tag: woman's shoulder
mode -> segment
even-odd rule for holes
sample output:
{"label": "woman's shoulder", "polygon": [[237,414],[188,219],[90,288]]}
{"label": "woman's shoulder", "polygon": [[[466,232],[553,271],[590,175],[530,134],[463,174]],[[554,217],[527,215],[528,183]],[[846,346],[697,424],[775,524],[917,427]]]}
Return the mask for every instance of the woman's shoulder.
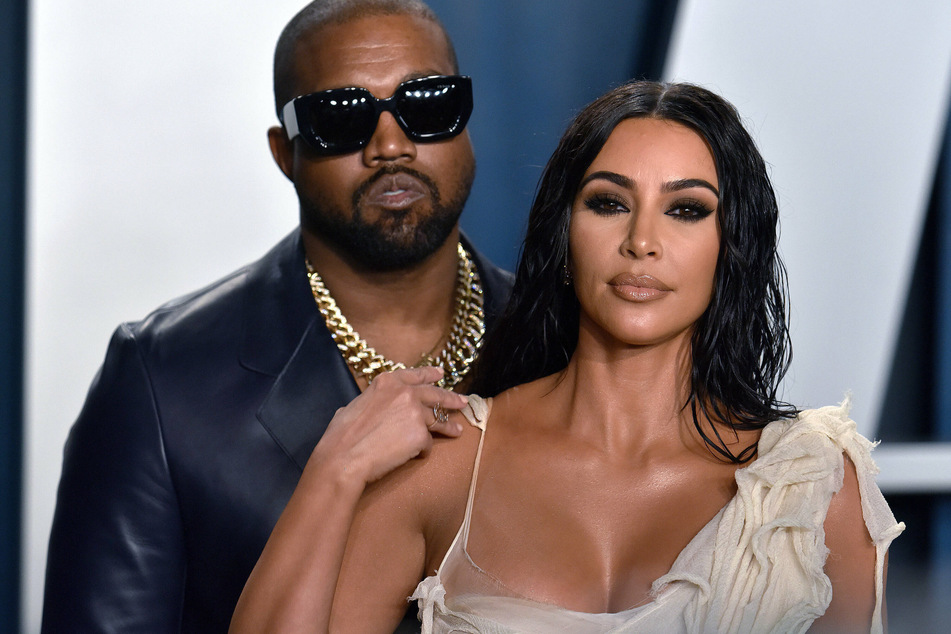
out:
{"label": "woman's shoulder", "polygon": [[445,552],[462,522],[476,455],[483,432],[479,427],[484,425],[491,402],[474,396],[464,411],[450,412],[450,419],[459,422],[462,427],[460,436],[452,438],[436,435],[429,450],[395,470],[369,487],[362,502],[376,505],[378,516],[388,517],[395,521],[400,516],[418,526],[427,539],[427,561],[431,552]]}
{"label": "woman's shoulder", "polygon": [[544,406],[545,399],[554,389],[563,377],[563,373],[557,373],[522,384],[517,385],[507,389],[490,399],[489,408],[495,420],[498,427],[500,418],[505,424],[534,418],[531,416],[525,416],[526,412],[537,412],[539,408]]}
{"label": "woman's shoulder", "polygon": [[402,496],[420,503],[431,500],[438,503],[445,498],[453,499],[457,491],[462,489],[464,499],[471,474],[474,458],[487,421],[491,400],[473,396],[465,410],[449,412],[450,420],[458,422],[463,429],[458,437],[434,436],[432,445],[429,450],[404,465],[389,475],[381,484],[390,490],[389,494]]}

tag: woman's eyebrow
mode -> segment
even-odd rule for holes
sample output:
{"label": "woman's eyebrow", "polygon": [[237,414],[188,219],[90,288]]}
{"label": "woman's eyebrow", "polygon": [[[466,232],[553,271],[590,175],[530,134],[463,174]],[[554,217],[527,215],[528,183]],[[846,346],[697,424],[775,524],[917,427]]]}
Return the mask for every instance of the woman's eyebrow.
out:
{"label": "woman's eyebrow", "polygon": [[690,178],[692,179],[683,179],[667,182],[662,186],[662,190],[666,193],[670,193],[686,189],[697,187],[702,187],[708,189],[712,192],[719,198],[719,193],[717,188],[707,181],[703,179]]}
{"label": "woman's eyebrow", "polygon": [[[601,170],[590,174],[581,181],[579,189],[584,187],[588,183],[594,180],[606,180],[621,187],[632,190],[636,189],[636,185],[633,180],[621,174],[614,172],[605,170]],[[671,193],[696,187],[702,187],[708,189],[719,198],[719,192],[717,188],[709,182],[703,179],[695,178],[689,178],[670,181],[663,184],[662,189],[663,193]]]}
{"label": "woman's eyebrow", "polygon": [[582,180],[579,186],[580,189],[593,180],[606,180],[619,186],[629,189],[635,189],[635,185],[632,180],[625,176],[614,172],[602,170],[602,171],[593,172]]}

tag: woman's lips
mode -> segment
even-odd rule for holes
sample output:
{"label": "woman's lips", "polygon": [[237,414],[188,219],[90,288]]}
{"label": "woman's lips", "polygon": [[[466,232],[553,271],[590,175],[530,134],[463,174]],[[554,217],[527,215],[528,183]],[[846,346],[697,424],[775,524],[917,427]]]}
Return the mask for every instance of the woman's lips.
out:
{"label": "woman's lips", "polygon": [[609,283],[615,293],[623,299],[638,302],[656,300],[668,294],[672,289],[650,275],[638,275],[625,273],[615,277]]}
{"label": "woman's lips", "polygon": [[426,186],[418,179],[408,174],[400,172],[393,174],[388,174],[381,177],[368,188],[364,197],[365,204],[396,210],[405,209],[424,197],[428,195]]}

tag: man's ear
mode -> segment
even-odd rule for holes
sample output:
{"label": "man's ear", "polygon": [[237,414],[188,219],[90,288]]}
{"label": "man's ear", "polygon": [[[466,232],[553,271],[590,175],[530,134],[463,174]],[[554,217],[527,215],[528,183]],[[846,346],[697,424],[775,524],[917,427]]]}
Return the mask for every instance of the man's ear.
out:
{"label": "man's ear", "polygon": [[274,159],[278,166],[287,178],[293,181],[294,142],[288,139],[285,131],[282,126],[274,126],[268,129],[268,139],[271,152]]}

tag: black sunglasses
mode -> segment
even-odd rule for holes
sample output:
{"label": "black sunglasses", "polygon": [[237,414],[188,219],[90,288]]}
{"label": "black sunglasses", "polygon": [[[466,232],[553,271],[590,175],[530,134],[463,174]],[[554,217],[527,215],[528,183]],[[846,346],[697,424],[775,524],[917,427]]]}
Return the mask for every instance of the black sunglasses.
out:
{"label": "black sunglasses", "polygon": [[296,97],[287,103],[282,110],[282,122],[290,140],[299,135],[317,153],[323,155],[336,155],[354,152],[366,146],[375,131],[380,114],[384,111],[390,112],[408,138],[414,142],[435,142],[453,137],[463,132],[472,110],[472,90],[470,76],[432,76],[406,81],[400,84],[390,98],[377,99],[366,88],[352,87],[327,90]]}

